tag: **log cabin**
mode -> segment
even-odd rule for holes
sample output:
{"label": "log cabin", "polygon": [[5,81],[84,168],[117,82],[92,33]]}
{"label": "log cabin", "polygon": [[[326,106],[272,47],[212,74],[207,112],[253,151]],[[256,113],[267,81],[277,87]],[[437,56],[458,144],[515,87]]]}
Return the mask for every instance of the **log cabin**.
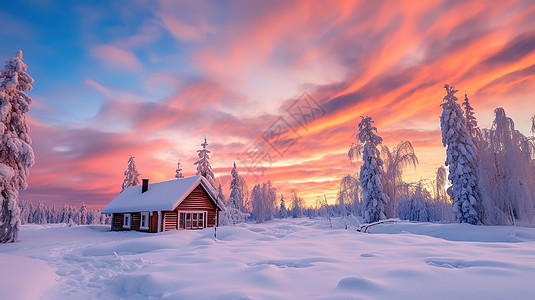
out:
{"label": "log cabin", "polygon": [[142,179],[142,185],[132,186],[124,190],[102,210],[102,214],[111,214],[112,219],[111,230],[116,231],[134,230],[154,233],[166,231],[186,229],[200,229],[219,225],[219,213],[222,208],[218,203],[215,190],[209,182],[202,176],[194,176],[185,178],[150,184],[148,179]]}

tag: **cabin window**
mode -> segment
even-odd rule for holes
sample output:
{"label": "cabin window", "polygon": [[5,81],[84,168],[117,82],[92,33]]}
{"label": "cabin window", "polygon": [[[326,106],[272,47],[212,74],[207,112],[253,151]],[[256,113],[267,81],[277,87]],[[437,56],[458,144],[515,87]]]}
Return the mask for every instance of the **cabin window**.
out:
{"label": "cabin window", "polygon": [[186,219],[185,226],[186,224],[186,229],[190,229],[191,227],[191,213],[186,213]]}
{"label": "cabin window", "polygon": [[197,229],[206,227],[206,212],[181,212],[179,215],[179,229]]}
{"label": "cabin window", "polygon": [[179,226],[180,229],[185,229],[185,213],[180,213]]}
{"label": "cabin window", "polygon": [[131,214],[124,214],[123,223],[123,228],[130,228],[131,224]]}
{"label": "cabin window", "polygon": [[140,229],[143,229],[148,230],[149,228],[149,212],[142,212],[141,214]]}
{"label": "cabin window", "polygon": [[192,215],[193,219],[192,224],[192,228],[198,228],[198,224],[197,219],[198,219],[198,215],[197,213],[193,213]]}

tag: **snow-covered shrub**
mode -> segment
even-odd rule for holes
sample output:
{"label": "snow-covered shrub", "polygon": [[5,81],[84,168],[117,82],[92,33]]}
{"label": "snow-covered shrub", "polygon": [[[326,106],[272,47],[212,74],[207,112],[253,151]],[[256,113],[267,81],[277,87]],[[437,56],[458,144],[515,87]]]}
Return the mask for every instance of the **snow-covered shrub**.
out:
{"label": "snow-covered shrub", "polygon": [[418,183],[409,197],[399,201],[397,210],[398,212],[398,216],[400,219],[414,221],[422,222],[426,222],[430,221],[429,204],[432,200],[430,193],[426,189],[422,187],[421,183]]}

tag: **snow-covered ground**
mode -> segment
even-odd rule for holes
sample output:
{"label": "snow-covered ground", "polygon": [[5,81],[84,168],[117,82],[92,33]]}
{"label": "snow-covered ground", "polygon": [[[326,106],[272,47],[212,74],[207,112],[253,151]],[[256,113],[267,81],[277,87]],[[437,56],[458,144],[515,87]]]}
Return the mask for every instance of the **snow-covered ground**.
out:
{"label": "snow-covered ground", "polygon": [[110,232],[108,226],[62,227],[58,225],[24,225],[18,243],[0,245],[0,289],[3,299],[118,299],[400,299],[535,299],[535,228],[454,224],[407,223],[373,226],[370,234],[357,232],[352,228],[344,230],[340,219],[334,220],[333,230],[325,219],[286,219],[272,221],[262,224],[242,224],[238,226],[218,228],[216,241],[213,228],[196,231],[179,231],[154,234],[135,232]]}

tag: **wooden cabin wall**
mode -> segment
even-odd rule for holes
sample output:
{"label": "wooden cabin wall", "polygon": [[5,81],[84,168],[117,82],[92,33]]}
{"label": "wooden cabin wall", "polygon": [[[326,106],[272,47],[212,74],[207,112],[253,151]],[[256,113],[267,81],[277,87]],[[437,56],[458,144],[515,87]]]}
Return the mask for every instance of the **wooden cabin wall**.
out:
{"label": "wooden cabin wall", "polygon": [[123,227],[123,224],[124,218],[123,214],[113,214],[112,227],[112,231],[116,231],[125,230]]}
{"label": "wooden cabin wall", "polygon": [[198,185],[184,200],[174,211],[207,211],[207,227],[212,227],[216,226],[216,214],[217,208],[210,199],[207,193],[201,185]]}
{"label": "wooden cabin wall", "polygon": [[145,229],[140,229],[141,216],[141,212],[132,212],[131,214],[130,212],[131,218],[130,229],[126,228],[123,227],[124,215],[123,213],[117,213],[113,214],[112,229],[112,231],[133,230],[144,231],[149,231]]}

